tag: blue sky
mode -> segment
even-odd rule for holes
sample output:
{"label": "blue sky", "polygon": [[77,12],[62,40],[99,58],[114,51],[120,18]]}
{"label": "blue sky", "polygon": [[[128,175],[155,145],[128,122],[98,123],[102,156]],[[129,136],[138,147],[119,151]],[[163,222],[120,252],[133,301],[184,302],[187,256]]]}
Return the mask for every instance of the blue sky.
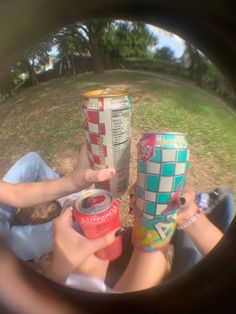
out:
{"label": "blue sky", "polygon": [[148,27],[152,32],[153,33],[157,35],[158,39],[158,44],[157,48],[161,48],[165,46],[166,46],[170,47],[173,51],[175,55],[176,58],[178,58],[182,56],[184,49],[184,40],[178,36],[172,33],[170,33],[162,29],[155,26],[149,25],[148,26]]}
{"label": "blue sky", "polygon": [[[154,49],[154,51],[157,47],[158,49],[163,47],[166,46],[170,47],[173,51],[175,55],[176,58],[178,58],[182,56],[184,49],[184,40],[178,36],[173,33],[170,33],[162,29],[152,25],[148,24],[148,27],[152,33],[156,34],[158,38],[158,46]],[[51,55],[56,55],[57,53],[58,52],[56,47],[54,47],[51,52]]]}

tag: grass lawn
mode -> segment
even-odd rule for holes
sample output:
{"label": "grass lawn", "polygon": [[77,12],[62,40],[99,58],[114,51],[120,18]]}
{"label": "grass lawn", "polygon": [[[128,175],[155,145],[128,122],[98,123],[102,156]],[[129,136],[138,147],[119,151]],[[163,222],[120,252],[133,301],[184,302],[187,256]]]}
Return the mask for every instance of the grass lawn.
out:
{"label": "grass lawn", "polygon": [[168,76],[153,73],[129,71],[110,71],[100,75],[87,74],[49,81],[21,91],[1,105],[0,128],[1,137],[0,146],[0,170],[2,175],[15,160],[29,150],[37,150],[50,164],[61,168],[63,172],[69,171],[75,163],[80,145],[83,138],[82,123],[80,109],[82,94],[87,91],[99,88],[111,87],[126,89],[130,95],[133,107],[133,127],[131,169],[131,183],[135,181],[136,171],[136,150],[135,146],[142,132],[153,130],[164,130],[182,132],[188,134],[191,147],[191,153],[189,179],[189,184],[198,189],[209,189],[214,187],[225,186],[231,188],[236,195],[236,114],[224,101],[214,95],[196,87],[192,83]]}

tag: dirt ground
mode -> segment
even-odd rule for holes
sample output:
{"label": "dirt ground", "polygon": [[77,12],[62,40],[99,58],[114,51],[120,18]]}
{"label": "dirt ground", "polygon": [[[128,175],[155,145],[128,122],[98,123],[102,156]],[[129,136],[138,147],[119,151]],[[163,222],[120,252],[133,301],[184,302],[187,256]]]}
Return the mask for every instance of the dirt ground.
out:
{"label": "dirt ground", "polygon": [[[197,159],[195,160],[190,154],[190,167],[188,175],[188,186],[193,188],[197,191],[206,191],[222,186],[228,187],[233,182],[235,182],[235,174],[222,173],[220,184],[219,186],[217,185],[215,180],[214,171],[217,167],[212,160],[210,168],[206,163],[205,160]],[[16,224],[26,224],[33,223],[31,224],[41,223],[49,220],[57,216],[60,212],[60,206],[54,202],[46,206],[44,204],[34,207],[36,208],[20,209],[18,210],[16,218]],[[72,171],[77,161],[77,154],[73,151],[67,150],[56,156],[54,161],[51,166],[61,174],[66,174]],[[141,132],[136,129],[132,129],[131,153],[130,164],[130,178],[129,187],[136,182],[137,164],[137,144],[141,136]],[[120,198],[121,217],[123,226],[131,226],[133,221],[133,216],[129,214],[129,199],[128,192]],[[232,189],[236,192],[236,186]]]}
{"label": "dirt ground", "polygon": [[[207,156],[196,157],[196,154],[191,154],[191,147],[190,149],[190,166],[188,174],[187,185],[198,191],[207,191],[219,187],[226,187],[231,189],[236,199],[236,173],[230,171],[213,158]],[[6,118],[1,127],[3,131],[8,131],[10,139],[12,127],[17,130],[17,126],[15,121],[12,117],[22,116],[24,110],[23,103],[27,102],[30,104],[38,99],[33,93],[34,89],[32,87],[32,97],[19,94],[8,101],[5,106],[5,113]],[[18,210],[16,223],[22,224],[33,223],[37,223],[52,218],[57,215],[59,211],[58,207],[55,203],[50,206],[44,207],[44,213],[42,213],[42,204],[33,209]],[[2,149],[2,154],[0,157],[0,177],[2,177],[13,163],[23,154],[28,151],[28,142],[24,138],[19,146],[12,140],[7,142],[7,153],[5,147],[0,146],[0,152]],[[57,146],[57,152],[50,161],[50,166],[56,169],[59,173],[64,174],[70,173],[76,164],[79,153],[75,150]],[[119,89],[132,91],[132,104],[136,106],[142,106],[150,98],[150,94],[142,89],[140,93],[139,85],[133,83],[119,83],[115,82],[115,87]],[[141,131],[137,128],[132,127],[130,170],[130,186],[136,181],[137,165],[137,151],[136,147],[141,135]],[[129,203],[128,192],[120,198],[123,226],[131,226],[133,218],[129,213]],[[54,94],[49,87],[50,97],[45,98],[46,104],[53,108],[52,104],[56,103],[56,98],[62,103],[61,96],[66,97],[67,94],[62,92],[57,96],[58,90]],[[165,83],[174,86],[180,86],[185,83],[165,78]],[[39,118],[43,114],[46,107],[37,107],[37,111],[32,112]],[[74,88],[70,90],[70,97],[77,97],[77,94],[83,92]],[[163,75],[159,76],[153,73],[153,77],[159,84],[164,80]],[[81,135],[76,135],[75,142],[80,144],[83,140]],[[194,152],[198,151],[197,145],[201,145],[201,142],[193,147]],[[28,132],[26,137],[30,139]],[[46,93],[45,85],[43,91]],[[37,92],[39,87],[35,87]],[[6,124],[10,121],[11,125]],[[41,153],[40,148],[37,152]],[[66,98],[63,100],[66,102]]]}

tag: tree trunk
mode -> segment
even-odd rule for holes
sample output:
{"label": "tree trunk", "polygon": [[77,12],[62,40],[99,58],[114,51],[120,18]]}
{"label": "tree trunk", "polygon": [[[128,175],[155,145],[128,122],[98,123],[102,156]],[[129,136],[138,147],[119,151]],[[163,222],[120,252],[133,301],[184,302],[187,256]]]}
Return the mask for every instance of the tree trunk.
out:
{"label": "tree trunk", "polygon": [[27,71],[29,75],[30,83],[31,86],[37,85],[39,83],[37,77],[36,73],[35,72],[34,68],[31,64],[28,59],[24,59],[24,63],[26,67]]}
{"label": "tree trunk", "polygon": [[94,69],[95,73],[100,73],[104,72],[103,64],[102,62],[100,53],[99,48],[98,42],[96,38],[97,37],[94,37],[90,39],[91,45],[91,55]]}
{"label": "tree trunk", "polygon": [[77,72],[75,66],[74,56],[72,52],[71,54],[71,62],[72,74],[75,76]]}

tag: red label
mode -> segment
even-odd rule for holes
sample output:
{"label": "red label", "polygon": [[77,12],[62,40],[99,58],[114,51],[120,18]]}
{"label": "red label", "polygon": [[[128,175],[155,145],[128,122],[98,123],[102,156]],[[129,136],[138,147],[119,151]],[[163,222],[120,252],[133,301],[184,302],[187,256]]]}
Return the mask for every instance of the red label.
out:
{"label": "red label", "polygon": [[155,134],[154,133],[150,133],[148,134],[144,134],[138,145],[138,155],[139,159],[141,159],[145,162],[146,162],[151,159],[154,155],[155,136]]}

